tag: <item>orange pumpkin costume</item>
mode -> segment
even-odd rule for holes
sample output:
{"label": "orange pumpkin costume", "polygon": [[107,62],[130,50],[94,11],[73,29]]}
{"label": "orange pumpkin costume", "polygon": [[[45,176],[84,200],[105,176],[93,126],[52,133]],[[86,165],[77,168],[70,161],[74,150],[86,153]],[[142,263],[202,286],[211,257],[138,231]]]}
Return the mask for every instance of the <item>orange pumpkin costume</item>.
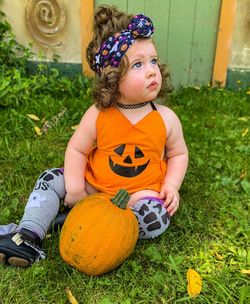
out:
{"label": "orange pumpkin costume", "polygon": [[134,125],[116,108],[112,107],[100,112],[97,118],[96,126],[97,130],[97,143],[88,156],[85,177],[88,182],[100,191],[113,195],[121,188],[125,189],[131,194],[140,190],[150,189],[159,192],[165,176],[167,167],[166,161],[162,159],[166,142],[166,128],[163,119],[156,109],[155,105],[151,103],[153,110]]}

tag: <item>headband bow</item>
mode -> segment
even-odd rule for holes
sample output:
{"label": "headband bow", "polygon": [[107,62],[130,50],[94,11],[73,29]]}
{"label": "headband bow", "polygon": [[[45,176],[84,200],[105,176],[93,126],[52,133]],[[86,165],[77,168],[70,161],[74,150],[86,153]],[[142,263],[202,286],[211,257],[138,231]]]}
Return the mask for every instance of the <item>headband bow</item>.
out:
{"label": "headband bow", "polygon": [[140,38],[147,38],[151,36],[154,32],[154,28],[152,20],[148,17],[142,14],[134,16],[130,23],[128,24],[127,29],[117,33],[110,37],[102,43],[99,49],[95,55],[93,64],[93,68],[100,77],[102,69],[109,65],[114,67],[118,66],[122,58],[130,46],[134,43],[135,39]]}

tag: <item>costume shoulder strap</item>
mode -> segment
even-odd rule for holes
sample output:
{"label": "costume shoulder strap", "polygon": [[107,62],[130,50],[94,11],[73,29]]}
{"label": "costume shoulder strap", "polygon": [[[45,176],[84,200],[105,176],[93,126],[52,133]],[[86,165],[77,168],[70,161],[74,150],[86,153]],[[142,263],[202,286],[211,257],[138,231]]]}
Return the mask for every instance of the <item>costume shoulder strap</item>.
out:
{"label": "costume shoulder strap", "polygon": [[157,109],[155,105],[151,100],[150,103],[150,104],[153,110],[153,111],[157,111]]}

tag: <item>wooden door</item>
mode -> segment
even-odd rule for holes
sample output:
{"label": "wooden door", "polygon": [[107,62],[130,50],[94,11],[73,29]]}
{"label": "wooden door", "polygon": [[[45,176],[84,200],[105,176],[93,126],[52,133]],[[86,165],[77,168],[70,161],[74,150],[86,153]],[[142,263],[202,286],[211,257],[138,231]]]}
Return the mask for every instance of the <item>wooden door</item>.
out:
{"label": "wooden door", "polygon": [[149,0],[95,0],[95,7],[102,4],[115,5],[119,8],[133,14],[143,13],[152,18],[155,26],[155,32],[154,37],[161,60],[168,65],[170,71],[172,82],[175,87],[191,85],[198,85],[207,84],[211,80],[217,36],[221,0]]}

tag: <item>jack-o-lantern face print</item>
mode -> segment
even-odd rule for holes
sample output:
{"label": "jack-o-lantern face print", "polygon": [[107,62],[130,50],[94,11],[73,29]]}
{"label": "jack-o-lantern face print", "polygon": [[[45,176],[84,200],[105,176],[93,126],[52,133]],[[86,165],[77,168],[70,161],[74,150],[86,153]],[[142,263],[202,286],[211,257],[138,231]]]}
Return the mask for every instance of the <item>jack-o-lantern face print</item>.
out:
{"label": "jack-o-lantern face print", "polygon": [[119,176],[128,177],[128,178],[137,176],[143,172],[146,168],[150,162],[150,158],[145,160],[145,158],[144,154],[138,146],[129,146],[129,148],[124,144],[123,144],[114,149],[115,155],[115,156],[111,157],[113,158],[109,157],[109,165],[112,171]]}

